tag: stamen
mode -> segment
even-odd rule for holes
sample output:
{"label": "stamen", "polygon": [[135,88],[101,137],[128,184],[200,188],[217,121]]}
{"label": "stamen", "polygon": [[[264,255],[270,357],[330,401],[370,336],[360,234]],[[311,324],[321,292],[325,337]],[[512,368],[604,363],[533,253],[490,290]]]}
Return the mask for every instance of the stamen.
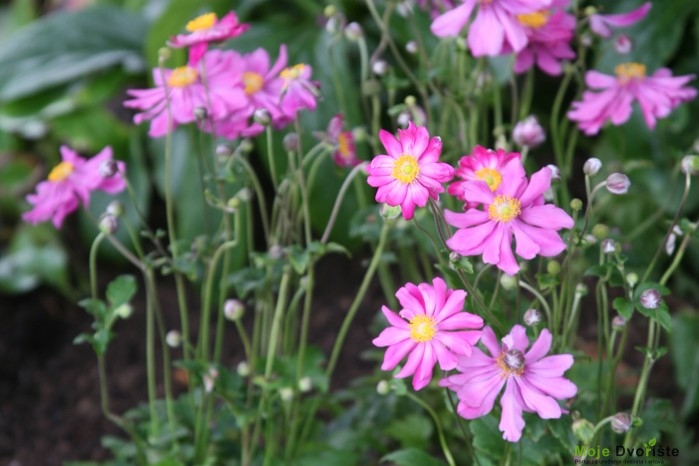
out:
{"label": "stamen", "polygon": [[251,95],[256,93],[262,88],[264,84],[264,80],[263,76],[257,73],[253,72],[244,72],[242,77],[244,85],[244,91],[247,95]]}
{"label": "stamen", "polygon": [[642,64],[633,62],[625,63],[616,66],[614,69],[620,83],[625,84],[634,79],[643,79],[646,75],[646,66]]}
{"label": "stamen", "polygon": [[197,80],[198,76],[197,72],[194,68],[187,66],[181,66],[183,67],[178,67],[173,70],[168,79],[168,85],[172,87],[185,87],[193,83]]}
{"label": "stamen", "polygon": [[214,13],[208,13],[199,16],[192,20],[187,23],[186,28],[187,31],[192,32],[208,29],[215,25],[217,21],[217,15]]}
{"label": "stamen", "polygon": [[426,342],[431,341],[436,333],[436,326],[432,317],[420,313],[410,320],[409,326],[411,339],[416,342]]}
{"label": "stamen", "polygon": [[499,186],[502,181],[502,176],[499,171],[492,168],[485,167],[480,169],[475,172],[476,177],[480,180],[485,181],[488,185],[491,191],[494,192]]}
{"label": "stamen", "polygon": [[410,155],[402,154],[395,162],[392,172],[392,176],[399,181],[406,184],[412,183],[419,174],[419,166],[416,158]]}
{"label": "stamen", "polygon": [[536,29],[540,28],[547,24],[550,15],[549,11],[545,10],[541,10],[541,11],[523,14],[516,15],[517,20],[523,25]]}
{"label": "stamen", "polygon": [[52,169],[48,176],[48,180],[54,182],[58,182],[62,181],[67,178],[74,171],[74,167],[72,163],[65,161],[63,161]]}
{"label": "stamen", "polygon": [[497,221],[506,223],[511,221],[519,216],[521,212],[521,202],[517,199],[507,195],[497,195],[488,209],[489,218]]}

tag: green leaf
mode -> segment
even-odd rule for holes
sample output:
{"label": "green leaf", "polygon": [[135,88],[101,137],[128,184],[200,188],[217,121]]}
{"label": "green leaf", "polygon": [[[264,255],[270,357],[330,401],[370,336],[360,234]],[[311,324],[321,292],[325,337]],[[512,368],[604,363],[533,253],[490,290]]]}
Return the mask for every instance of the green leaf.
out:
{"label": "green leaf", "polygon": [[390,461],[394,463],[398,466],[445,466],[445,463],[440,460],[433,457],[424,451],[413,448],[409,448],[396,451],[388,454],[381,458],[381,463]]}
{"label": "green leaf", "polygon": [[137,290],[137,286],[135,278],[131,275],[120,275],[107,285],[106,296],[113,309],[121,305],[129,302]]}
{"label": "green leaf", "polygon": [[649,446],[653,446],[656,445],[656,438],[652,438],[648,443]]}
{"label": "green leaf", "polygon": [[494,415],[490,414],[474,420],[470,422],[469,428],[474,437],[473,441],[474,449],[495,460],[500,460],[504,459],[505,446],[505,442],[502,437],[502,433],[498,430],[498,421]]}
{"label": "green leaf", "polygon": [[629,302],[626,298],[618,297],[613,300],[612,305],[613,307],[624,319],[629,320],[633,313],[634,307],[633,303]]}
{"label": "green leaf", "polygon": [[145,64],[141,54],[141,49],[147,25],[141,16],[113,7],[99,6],[72,12],[61,12],[45,16],[18,31],[2,43],[0,50],[0,102],[6,102],[82,78],[87,74],[120,65],[129,73],[142,72]]}
{"label": "green leaf", "polygon": [[422,415],[413,414],[403,418],[396,419],[385,428],[385,433],[392,438],[400,442],[401,446],[406,447],[410,446],[421,449],[427,449],[429,445],[428,441],[433,432],[433,426],[431,421]]}
{"label": "green leaf", "polygon": [[692,312],[684,312],[675,316],[673,324],[674,329],[672,337],[669,341],[671,349],[670,353],[672,358],[677,385],[685,392],[681,410],[683,419],[699,408],[699,338],[699,315]]}

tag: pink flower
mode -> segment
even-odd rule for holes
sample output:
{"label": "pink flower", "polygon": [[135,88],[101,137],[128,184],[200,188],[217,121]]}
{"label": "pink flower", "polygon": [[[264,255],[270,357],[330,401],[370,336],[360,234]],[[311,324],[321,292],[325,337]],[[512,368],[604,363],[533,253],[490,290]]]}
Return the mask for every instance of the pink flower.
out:
{"label": "pink flower", "polygon": [[570,119],[578,122],[581,130],[588,135],[596,135],[607,120],[617,126],[626,122],[631,114],[634,100],[638,101],[647,126],[653,130],[658,117],[665,117],[681,103],[693,99],[697,93],[696,89],[684,85],[694,78],[694,75],[688,75],[673,77],[670,70],[663,68],[659,69],[651,76],[646,76],[646,67],[638,63],[624,63],[615,68],[616,77],[603,74],[596,71],[587,71],[585,78],[586,84],[592,89],[602,89],[601,92],[586,91],[581,100],[572,103],[573,109],[567,113]]}
{"label": "pink flower", "polygon": [[357,165],[362,162],[357,156],[354,141],[354,137],[352,131],[347,131],[343,130],[343,114],[336,114],[330,121],[325,133],[319,132],[314,133],[315,137],[333,146],[333,159],[336,164],[341,167],[352,167]]}
{"label": "pink flower", "polygon": [[503,53],[503,49],[518,52],[526,46],[528,41],[525,27],[517,21],[516,15],[532,13],[550,6],[552,0],[462,0],[461,5],[440,15],[432,22],[431,31],[439,37],[457,36],[463,27],[468,23],[474,9],[478,4],[478,11],[475,19],[468,29],[468,44],[473,56],[494,56]]}
{"label": "pink flower", "polygon": [[449,194],[465,202],[469,201],[465,197],[464,188],[468,182],[480,180],[485,181],[491,191],[496,191],[504,180],[510,183],[526,176],[521,160],[521,155],[516,152],[507,152],[502,149],[495,151],[487,149],[481,146],[476,146],[471,155],[460,157],[459,166],[454,174],[462,181],[456,181],[450,184],[447,190]]}
{"label": "pink flower", "polygon": [[604,38],[609,38],[612,34],[612,27],[627,27],[632,25],[644,18],[652,6],[651,2],[646,2],[640,7],[627,13],[602,15],[597,13],[590,15],[589,19],[591,31]]}
{"label": "pink flower", "polygon": [[434,366],[437,362],[442,370],[450,370],[456,367],[458,356],[470,356],[473,347],[480,337],[483,321],[481,317],[462,311],[466,295],[466,291],[448,289],[445,282],[440,278],[435,278],[432,285],[425,283],[417,285],[408,283],[397,291],[396,295],[402,307],[398,315],[383,305],[382,310],[391,326],[383,330],[379,336],[373,340],[373,344],[379,347],[387,347],[381,370],[391,370],[397,366],[404,357],[408,355],[407,362],[395,377],[402,378],[413,375],[413,388],[418,391],[428,385],[431,380]]}
{"label": "pink flower", "polygon": [[[526,30],[529,41],[526,47],[517,53],[514,69],[515,73],[521,73],[529,69],[535,64],[543,71],[549,75],[556,76],[562,73],[561,61],[575,58],[575,53],[569,44],[574,36],[576,24],[575,17],[562,11],[542,10],[528,14],[517,15],[517,21],[526,26]],[[564,7],[569,2],[554,2],[554,6]]]}
{"label": "pink flower", "polygon": [[523,120],[518,122],[513,129],[512,138],[517,145],[523,147],[533,148],[538,146],[544,142],[546,138],[546,134],[543,128],[539,123],[537,119],[534,115],[530,115]]}
{"label": "pink flower", "polygon": [[294,119],[298,111],[305,108],[310,110],[314,110],[316,106],[316,99],[318,96],[318,83],[310,80],[312,70],[311,66],[304,64],[297,64],[281,71],[280,76],[283,81],[280,105],[281,109],[287,118]]}
{"label": "pink flower", "polygon": [[461,373],[443,378],[439,385],[455,391],[459,400],[456,412],[465,419],[474,419],[485,415],[492,410],[496,398],[504,386],[505,390],[500,400],[502,411],[499,427],[505,440],[516,442],[520,439],[525,424],[522,412],[534,412],[544,419],[558,419],[563,412],[556,400],[566,399],[576,395],[578,387],[569,380],[563,377],[563,373],[571,367],[574,361],[571,354],[546,356],[550,349],[552,341],[551,333],[545,328],[528,350],[529,342],[525,328],[516,324],[500,345],[491,327],[484,327],[481,340],[489,355],[477,348],[473,349],[471,356],[462,356],[458,358],[457,370]]}
{"label": "pink flower", "polygon": [[185,29],[190,33],[176,35],[171,38],[169,45],[176,48],[190,47],[189,59],[192,66],[195,66],[206,52],[210,43],[220,42],[240,35],[249,29],[249,24],[238,23],[238,18],[234,12],[230,12],[219,20],[215,13],[208,13],[200,16],[188,22]]}
{"label": "pink flower", "polygon": [[[131,89],[126,92],[134,98],[123,103],[126,107],[139,109],[144,111],[135,115],[134,122],[138,124],[146,120],[151,120],[149,135],[153,137],[161,137],[174,129],[177,125],[195,122],[197,118],[195,111],[198,107],[206,111],[207,119],[222,119],[243,105],[245,93],[242,82],[243,77],[235,65],[236,52],[213,50],[206,53],[198,69],[190,65],[179,67],[173,70],[156,68],[152,71],[154,82],[157,87],[150,89]],[[205,75],[205,81],[201,76],[203,68]],[[170,108],[168,112],[168,100]]]}
{"label": "pink flower", "polygon": [[112,176],[108,177],[102,176],[105,171],[102,165],[112,162],[112,147],[106,147],[95,156],[87,160],[78,156],[76,152],[65,146],[61,146],[60,150],[62,158],[61,162],[51,170],[46,181],[40,182],[37,186],[36,194],[27,195],[28,202],[34,206],[31,210],[23,214],[22,219],[33,224],[51,220],[56,228],[60,228],[65,217],[76,209],[81,201],[86,208],[89,204],[90,192],[97,190],[105,191],[110,194],[115,194],[123,190],[127,186],[123,177],[125,173],[125,164],[120,161],[116,162],[118,172]]}
{"label": "pink flower", "polygon": [[454,169],[446,163],[438,162],[442,146],[441,138],[430,137],[426,127],[417,127],[411,122],[406,130],[398,130],[398,139],[384,129],[380,131],[379,136],[387,151],[387,155],[377,155],[371,162],[367,169],[369,175],[367,181],[370,186],[378,188],[375,198],[377,202],[383,202],[391,206],[401,206],[404,218],[408,220],[413,218],[415,207],[422,207],[426,205],[429,197],[437,200],[438,194],[444,191],[443,183],[447,182],[453,177]]}
{"label": "pink flower", "polygon": [[482,204],[484,210],[471,208],[462,214],[446,210],[445,216],[446,222],[459,229],[446,243],[454,251],[464,256],[483,254],[484,263],[495,265],[506,273],[513,276],[520,270],[512,251],[513,234],[516,242],[515,253],[524,259],[532,259],[537,255],[548,257],[557,255],[567,247],[556,231],[562,228],[572,228],[574,221],[565,211],[553,205],[544,205],[543,193],[551,186],[551,171],[547,166],[532,175],[531,179],[528,183],[526,177],[508,179],[494,193],[485,181],[476,181],[465,183],[463,187],[463,195],[468,202]]}

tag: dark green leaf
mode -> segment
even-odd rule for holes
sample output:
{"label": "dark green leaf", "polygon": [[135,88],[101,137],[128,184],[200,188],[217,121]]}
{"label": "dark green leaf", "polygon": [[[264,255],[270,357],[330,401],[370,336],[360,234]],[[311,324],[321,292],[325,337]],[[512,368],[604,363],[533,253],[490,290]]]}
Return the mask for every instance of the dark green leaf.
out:
{"label": "dark green leaf", "polygon": [[136,279],[130,275],[120,275],[107,286],[106,296],[112,308],[115,308],[130,301],[137,289]]}
{"label": "dark green leaf", "polygon": [[623,317],[627,320],[630,319],[633,313],[634,307],[633,303],[629,302],[626,298],[618,297],[613,300],[612,305],[615,310]]}
{"label": "dark green leaf", "polygon": [[382,463],[390,461],[394,463],[398,466],[445,466],[445,463],[433,457],[424,451],[412,448],[399,450],[386,455],[380,459]]}

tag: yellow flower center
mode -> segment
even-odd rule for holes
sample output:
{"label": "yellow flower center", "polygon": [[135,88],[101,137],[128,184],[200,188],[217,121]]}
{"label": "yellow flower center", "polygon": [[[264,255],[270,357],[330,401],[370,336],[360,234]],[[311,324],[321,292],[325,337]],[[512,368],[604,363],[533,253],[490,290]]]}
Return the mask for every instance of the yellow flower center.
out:
{"label": "yellow flower center", "polygon": [[264,83],[264,78],[260,74],[253,72],[244,72],[242,77],[244,85],[244,91],[247,95],[251,95],[255,93],[261,89]]}
{"label": "yellow flower center", "polygon": [[515,15],[517,19],[522,25],[537,29],[547,24],[549,17],[549,12],[545,10],[535,12]]}
{"label": "yellow flower center", "polygon": [[198,73],[194,68],[187,66],[181,66],[183,67],[178,67],[173,70],[168,79],[168,85],[172,87],[185,87],[191,84],[196,81],[198,77]]}
{"label": "yellow flower center", "polygon": [[344,132],[339,134],[338,139],[338,150],[341,156],[346,159],[350,158],[351,154],[349,145],[350,141],[346,134]]}
{"label": "yellow flower center", "polygon": [[72,163],[64,161],[60,163],[52,169],[48,176],[48,180],[54,182],[59,182],[64,180],[74,171],[74,167]]}
{"label": "yellow flower center", "polygon": [[521,204],[519,200],[507,195],[497,195],[488,209],[489,218],[501,222],[509,222],[519,216],[521,212]]}
{"label": "yellow flower center", "polygon": [[297,64],[293,66],[286,68],[280,72],[280,76],[287,81],[295,79],[303,72],[306,66],[305,64]]}
{"label": "yellow flower center", "polygon": [[525,371],[525,359],[523,354],[518,350],[514,349],[503,353],[496,359],[498,366],[503,370],[502,376],[505,377],[512,375],[520,376]]}
{"label": "yellow flower center", "polygon": [[480,169],[475,172],[476,176],[479,180],[485,181],[492,192],[494,192],[499,186],[502,181],[502,176],[499,171],[492,168],[485,167]]}
{"label": "yellow flower center", "polygon": [[431,317],[420,313],[411,319],[409,324],[410,334],[410,338],[414,341],[419,343],[431,341],[436,333],[436,327],[434,319]]}
{"label": "yellow flower center", "polygon": [[419,174],[419,166],[416,158],[411,155],[403,154],[394,163],[393,169],[391,174],[394,178],[403,183],[408,184],[412,183]]}
{"label": "yellow flower center", "polygon": [[218,19],[216,13],[208,13],[199,16],[192,20],[187,23],[186,28],[187,31],[192,32],[208,29],[215,25]]}
{"label": "yellow flower center", "polygon": [[645,78],[646,74],[646,66],[642,64],[633,62],[625,63],[616,66],[614,70],[619,80],[623,85],[633,79]]}

